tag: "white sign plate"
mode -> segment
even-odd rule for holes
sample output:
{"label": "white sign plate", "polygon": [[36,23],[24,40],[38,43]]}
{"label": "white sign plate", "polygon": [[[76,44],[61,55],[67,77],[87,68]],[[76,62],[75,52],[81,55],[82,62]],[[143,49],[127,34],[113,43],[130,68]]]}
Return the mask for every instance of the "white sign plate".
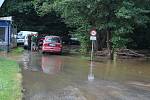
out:
{"label": "white sign plate", "polygon": [[96,36],[90,36],[90,40],[96,40]]}

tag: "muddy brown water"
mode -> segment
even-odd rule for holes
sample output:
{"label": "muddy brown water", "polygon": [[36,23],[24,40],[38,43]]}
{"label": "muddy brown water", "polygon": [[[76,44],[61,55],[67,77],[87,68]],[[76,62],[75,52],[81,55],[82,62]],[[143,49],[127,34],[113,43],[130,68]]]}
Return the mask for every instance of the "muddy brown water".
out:
{"label": "muddy brown water", "polygon": [[[116,62],[100,59],[99,58],[99,62],[93,62],[93,68],[90,67],[90,61],[86,60],[79,56],[75,56],[55,55],[47,54],[43,55],[39,53],[33,53],[25,51],[20,62],[20,66],[22,67],[23,81],[23,86],[25,90],[24,93],[24,100],[150,100],[150,60],[146,59],[123,59]],[[90,75],[94,76],[94,79],[89,80]]]}

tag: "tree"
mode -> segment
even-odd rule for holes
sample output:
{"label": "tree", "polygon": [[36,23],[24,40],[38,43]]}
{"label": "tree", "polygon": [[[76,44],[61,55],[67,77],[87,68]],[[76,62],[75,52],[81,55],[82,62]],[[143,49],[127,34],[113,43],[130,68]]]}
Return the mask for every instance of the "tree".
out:
{"label": "tree", "polygon": [[[72,27],[74,27],[77,29],[73,32],[77,33],[77,36],[79,36],[82,45],[81,45],[84,49],[90,47],[88,46],[84,46],[89,44],[89,31],[91,28],[95,28],[100,32],[106,33],[104,34],[107,38],[107,47],[109,52],[109,56],[110,54],[113,59],[112,54],[113,56],[113,50],[115,50],[118,48],[126,47],[126,45],[130,39],[128,36],[129,33],[133,33],[135,26],[140,24],[141,25],[145,25],[149,21],[149,17],[146,15],[149,11],[144,7],[143,6],[139,6],[140,0],[136,1],[132,0],[51,0],[49,1],[45,0],[41,0],[38,6],[38,12],[41,14],[45,14],[50,11],[55,10],[64,20],[66,24]],[[39,2],[39,0],[35,0],[35,2]],[[37,3],[34,4],[37,6]],[[97,35],[101,35],[100,33]],[[100,44],[99,42],[98,45]]]}
{"label": "tree", "polygon": [[14,22],[17,27],[18,31],[25,30],[32,31],[36,31],[40,33],[55,33],[59,35],[67,34],[70,29],[69,29],[63,21],[62,23],[60,16],[56,16],[58,15],[53,11],[48,13],[43,16],[40,16],[35,9],[35,6],[33,5],[33,1],[29,0],[6,0],[5,3],[1,9],[1,11],[0,15],[3,16],[13,16],[13,18]]}
{"label": "tree", "polygon": [[[75,33],[78,38],[80,39],[81,45],[81,50],[83,53],[88,52],[89,47],[90,45],[89,36],[89,31],[93,28],[94,28],[98,31],[98,35],[97,36],[98,40],[97,45],[98,49],[103,49],[101,48],[107,47],[107,48],[109,52],[110,58],[113,58],[113,54],[117,49],[129,47],[127,44],[130,43],[137,41],[136,36],[137,32],[149,33],[148,32],[149,25],[150,19],[149,20],[150,7],[149,5],[150,1],[148,0],[94,0],[35,0],[31,1],[27,0],[22,0],[22,2],[17,3],[17,4],[13,9],[8,11],[9,13],[13,14],[19,18],[16,22],[21,22],[17,25],[28,29],[33,27],[34,25],[33,29],[39,29],[39,31],[46,31],[50,30],[48,28],[53,26],[54,23],[62,27],[51,29],[54,31],[63,30],[63,32],[69,28],[64,28],[67,26],[72,28],[71,33]],[[42,19],[43,20],[44,18],[45,22],[43,23]],[[150,35],[144,35],[144,37],[148,36]],[[38,22],[34,20],[38,20],[40,22]],[[32,25],[29,28],[28,25]],[[34,26],[40,26],[38,27],[34,28],[36,27]],[[139,45],[137,42],[135,43]],[[22,20],[19,19],[21,18]]]}

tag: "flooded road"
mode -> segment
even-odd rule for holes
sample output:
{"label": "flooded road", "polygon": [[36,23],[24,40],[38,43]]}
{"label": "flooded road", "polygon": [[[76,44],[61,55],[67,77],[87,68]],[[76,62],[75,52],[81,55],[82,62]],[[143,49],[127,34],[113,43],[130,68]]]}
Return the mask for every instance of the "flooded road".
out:
{"label": "flooded road", "polygon": [[99,62],[93,62],[93,68],[90,67],[90,61],[86,60],[79,56],[69,56],[61,55],[63,56],[46,54],[44,55],[37,53],[33,53],[26,51],[23,56],[21,60],[21,64],[23,76],[23,86],[25,90],[24,93],[24,100],[150,100],[150,60],[142,59],[130,60],[132,59],[126,60],[128,59],[119,60],[116,62],[99,59]]}

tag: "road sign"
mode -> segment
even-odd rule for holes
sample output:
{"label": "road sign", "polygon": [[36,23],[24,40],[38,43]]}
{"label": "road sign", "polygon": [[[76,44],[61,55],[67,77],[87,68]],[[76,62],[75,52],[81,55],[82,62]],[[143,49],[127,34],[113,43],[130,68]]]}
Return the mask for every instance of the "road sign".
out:
{"label": "road sign", "polygon": [[96,40],[96,36],[90,36],[90,40]]}
{"label": "road sign", "polygon": [[93,36],[95,36],[97,34],[96,30],[93,30],[89,33]]}

